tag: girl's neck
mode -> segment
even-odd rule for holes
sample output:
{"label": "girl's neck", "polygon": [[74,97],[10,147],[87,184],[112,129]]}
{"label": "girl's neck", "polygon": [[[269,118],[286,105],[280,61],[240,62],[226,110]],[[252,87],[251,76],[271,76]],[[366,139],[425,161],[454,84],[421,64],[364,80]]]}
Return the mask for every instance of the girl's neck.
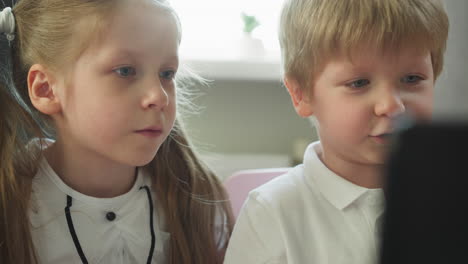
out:
{"label": "girl's neck", "polygon": [[114,161],[109,160],[102,156],[79,148],[72,148],[61,142],[57,141],[45,151],[45,156],[48,162],[53,169],[62,180],[66,184],[71,188],[83,194],[94,197],[101,198],[112,198],[123,194],[129,191],[132,187],[136,179],[136,167],[120,164]]}
{"label": "girl's neck", "polygon": [[318,155],[322,162],[331,170],[336,174],[345,179],[359,186],[370,189],[381,188],[383,187],[383,183],[382,174],[383,165],[372,165],[354,162],[329,155],[325,156],[322,150]]}

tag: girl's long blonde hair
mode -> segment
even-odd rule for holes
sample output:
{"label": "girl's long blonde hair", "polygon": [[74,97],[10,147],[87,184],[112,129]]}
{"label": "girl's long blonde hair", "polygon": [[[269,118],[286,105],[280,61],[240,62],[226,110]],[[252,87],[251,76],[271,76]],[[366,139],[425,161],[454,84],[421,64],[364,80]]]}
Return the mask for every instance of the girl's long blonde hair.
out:
{"label": "girl's long blonde hair", "polygon": [[[2,59],[0,67],[0,177],[0,263],[38,263],[31,235],[28,213],[31,203],[32,179],[36,173],[41,155],[40,145],[28,144],[33,138],[53,137],[54,129],[48,118],[40,113],[33,107],[28,95],[27,74],[30,67],[35,63],[39,63],[57,71],[69,68],[86,46],[104,27],[121,3],[129,0],[21,0],[13,7],[16,23],[15,40],[10,43],[11,47],[3,40],[1,52]],[[153,174],[153,187],[163,211],[171,239],[169,253],[169,264],[191,263],[209,264],[214,263],[222,263],[224,254],[233,224],[231,209],[225,192],[219,180],[198,158],[185,134],[181,121],[178,117],[173,129],[153,160],[144,168]],[[163,0],[154,0],[155,4],[173,12]],[[87,25],[84,31],[83,22]],[[216,232],[224,232],[221,236]],[[224,217],[225,221],[219,222]]]}

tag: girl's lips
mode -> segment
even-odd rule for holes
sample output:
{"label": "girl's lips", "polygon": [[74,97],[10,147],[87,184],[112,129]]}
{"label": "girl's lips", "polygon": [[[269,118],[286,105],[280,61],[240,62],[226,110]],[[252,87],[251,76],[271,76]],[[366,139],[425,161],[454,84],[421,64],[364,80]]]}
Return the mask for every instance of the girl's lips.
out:
{"label": "girl's lips", "polygon": [[144,136],[154,138],[154,137],[158,137],[162,134],[162,130],[145,129],[144,130],[140,130],[136,131],[136,133]]}

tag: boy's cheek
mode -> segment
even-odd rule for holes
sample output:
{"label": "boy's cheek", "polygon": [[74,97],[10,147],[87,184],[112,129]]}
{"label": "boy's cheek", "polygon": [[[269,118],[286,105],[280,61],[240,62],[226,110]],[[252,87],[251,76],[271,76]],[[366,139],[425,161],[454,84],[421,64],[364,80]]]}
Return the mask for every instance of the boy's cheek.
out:
{"label": "boy's cheek", "polygon": [[417,100],[415,100],[407,104],[406,108],[407,108],[406,112],[407,112],[415,118],[422,121],[431,119],[433,111],[433,99],[431,98],[420,98]]}
{"label": "boy's cheek", "polygon": [[432,86],[428,87],[422,87],[419,91],[415,92],[408,91],[401,94],[401,100],[403,101],[405,108],[405,113],[413,117],[414,118],[424,120],[429,119],[432,117],[434,101],[433,92],[433,87]]}

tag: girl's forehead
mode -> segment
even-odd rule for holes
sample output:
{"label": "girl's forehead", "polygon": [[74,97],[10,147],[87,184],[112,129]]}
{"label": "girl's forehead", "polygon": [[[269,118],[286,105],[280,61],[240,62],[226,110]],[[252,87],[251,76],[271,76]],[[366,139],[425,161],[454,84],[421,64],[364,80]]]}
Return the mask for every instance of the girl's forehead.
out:
{"label": "girl's forehead", "polygon": [[125,3],[116,8],[115,13],[112,17],[113,21],[111,22],[114,23],[121,21],[130,20],[130,19],[134,22],[144,22],[142,23],[159,22],[165,20],[178,23],[178,19],[173,9],[166,5],[163,5],[155,1],[149,0],[134,0],[130,1],[125,1]]}
{"label": "girl's forehead", "polygon": [[[83,53],[91,48],[98,46],[111,36],[115,36],[118,31],[123,31],[122,39],[128,39],[136,43],[142,38],[135,34],[145,32],[147,36],[155,35],[154,29],[150,28],[151,25],[166,23],[164,25],[172,30],[175,28],[178,41],[180,42],[180,28],[177,16],[171,8],[166,5],[159,4],[160,1],[146,0],[123,0],[121,1],[112,1],[113,5],[109,6],[105,5],[100,8],[79,17],[73,21],[73,34],[69,34],[70,38],[64,43],[64,55],[58,61],[56,69],[69,68],[70,62],[78,59]],[[114,30],[117,26],[120,30]]]}
{"label": "girl's forehead", "polygon": [[180,29],[175,16],[167,10],[154,5],[148,6],[143,5],[141,6],[133,6],[129,9],[121,8],[116,13],[108,22],[108,26],[105,27],[96,34],[94,39],[90,44],[90,48],[100,48],[103,46],[109,46],[118,47],[122,46],[132,48],[148,48],[152,47],[156,48],[170,41],[174,45],[178,46],[180,39]]}
{"label": "girl's forehead", "polygon": [[[103,35],[114,34],[118,31],[112,29],[117,27],[121,30],[128,29],[132,27],[136,33],[146,30],[152,30],[151,25],[163,24],[170,27],[175,25],[180,36],[180,23],[174,10],[168,6],[160,3],[160,1],[148,0],[128,0],[126,1],[121,1],[112,10],[107,13],[102,13],[98,23],[103,25],[97,35]],[[87,19],[85,16],[84,21],[84,30],[89,30],[90,25],[86,23]],[[149,35],[153,34],[156,32],[149,32]],[[131,33],[132,29],[126,32]],[[129,39],[133,36],[129,35]]]}

